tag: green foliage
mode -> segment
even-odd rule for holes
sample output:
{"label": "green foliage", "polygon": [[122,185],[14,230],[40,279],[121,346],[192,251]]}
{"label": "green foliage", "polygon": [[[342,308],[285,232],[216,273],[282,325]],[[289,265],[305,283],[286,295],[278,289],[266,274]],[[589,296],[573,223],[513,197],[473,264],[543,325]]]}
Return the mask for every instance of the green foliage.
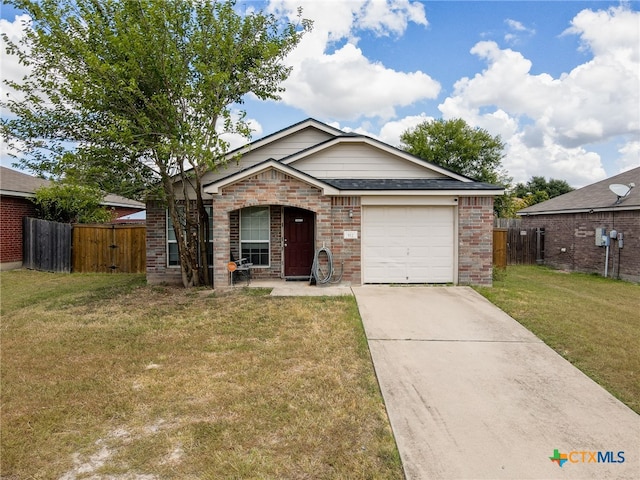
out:
{"label": "green foliage", "polygon": [[175,230],[185,286],[207,283],[206,254],[205,236],[207,223],[202,198],[202,175],[223,163],[229,145],[221,135],[228,132],[250,138],[251,131],[244,112],[231,111],[242,103],[245,95],[252,94],[261,99],[278,99],[282,81],[288,77],[290,69],[281,62],[312,25],[304,19],[297,25],[282,21],[272,15],[252,10],[241,16],[236,10],[234,1],[196,2],[189,0],[20,0],[12,3],[32,17],[33,25],[24,27],[25,38],[17,44],[3,36],[8,53],[17,55],[30,69],[31,75],[20,83],[6,82],[22,95],[0,102],[13,116],[0,122],[4,139],[11,145],[20,146],[24,154],[20,163],[36,172],[60,175],[123,194],[128,182],[137,183],[130,196],[137,197],[154,180],[160,185],[174,225],[180,224],[175,204],[192,190],[196,192],[195,208],[187,201],[185,231],[196,234],[184,235],[181,228]]}
{"label": "green foliage", "polygon": [[47,220],[65,223],[105,223],[112,219],[112,213],[106,208],[100,205],[104,194],[95,188],[71,184],[54,184],[49,187],[40,187],[35,192],[35,198],[31,201],[35,204],[38,217]]}
{"label": "green foliage", "polygon": [[440,119],[424,122],[415,127],[404,132],[401,136],[402,148],[408,152],[430,162],[455,172],[482,182],[504,185],[509,180],[501,169],[501,163],[503,156],[504,145],[499,136],[492,136],[485,129],[471,127],[462,119],[445,120]]}
{"label": "green foliage", "polygon": [[515,187],[513,193],[515,196],[522,199],[524,203],[524,207],[530,206],[550,199],[563,194],[570,192],[574,190],[566,181],[550,178],[548,182],[543,176],[533,176],[526,184],[518,183]]}
{"label": "green foliage", "polygon": [[[454,172],[474,179],[478,181],[508,187],[511,180],[502,168],[503,151],[505,146],[499,136],[492,136],[485,129],[471,127],[462,119],[456,119],[448,120],[439,119],[423,122],[414,128],[406,131],[401,135],[402,149],[429,162],[446,168]],[[508,217],[512,215],[513,205],[513,199],[510,195],[506,194],[495,199],[494,212],[501,217]]]}

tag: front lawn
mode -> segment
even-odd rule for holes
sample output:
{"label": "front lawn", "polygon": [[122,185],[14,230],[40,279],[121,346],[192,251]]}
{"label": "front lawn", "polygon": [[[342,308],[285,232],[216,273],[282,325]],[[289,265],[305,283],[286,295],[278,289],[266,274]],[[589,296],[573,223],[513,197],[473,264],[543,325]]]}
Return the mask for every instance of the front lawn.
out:
{"label": "front lawn", "polygon": [[479,292],[530,330],[564,357],[635,411],[640,413],[640,285],[605,278],[595,275],[568,273],[537,266],[511,266],[504,272],[499,272],[492,288],[477,288]]}
{"label": "front lawn", "polygon": [[63,275],[25,271],[0,273],[2,302],[2,354],[1,478],[142,478],[146,479],[225,478],[403,478],[402,469],[374,373],[355,301],[349,297],[270,297],[265,290],[245,290],[217,295],[209,291],[145,286],[144,276],[83,274]]}

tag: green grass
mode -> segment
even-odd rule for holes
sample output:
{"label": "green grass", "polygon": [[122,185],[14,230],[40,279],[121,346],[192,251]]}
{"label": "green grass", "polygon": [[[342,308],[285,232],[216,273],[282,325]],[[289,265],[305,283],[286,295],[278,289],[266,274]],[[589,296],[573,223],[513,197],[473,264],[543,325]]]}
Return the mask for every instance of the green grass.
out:
{"label": "green grass", "polygon": [[595,275],[568,273],[537,266],[513,266],[496,276],[493,288],[476,288],[479,292],[535,334],[560,354],[636,412],[640,413],[640,285],[605,278]]}
{"label": "green grass", "polygon": [[402,468],[375,377],[355,300],[349,297],[267,297],[268,290],[241,290],[227,294],[214,294],[209,291],[146,286],[142,275],[61,275],[28,271],[0,272],[2,360],[0,365],[2,388],[1,444],[2,478],[83,478],[145,475],[161,479],[206,478],[402,478]]}

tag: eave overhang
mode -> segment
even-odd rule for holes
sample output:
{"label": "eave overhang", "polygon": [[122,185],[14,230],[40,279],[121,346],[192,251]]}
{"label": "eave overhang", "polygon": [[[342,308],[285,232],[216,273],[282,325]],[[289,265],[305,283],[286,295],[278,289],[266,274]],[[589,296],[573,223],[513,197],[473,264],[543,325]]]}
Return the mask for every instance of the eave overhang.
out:
{"label": "eave overhang", "polygon": [[269,159],[246,169],[213,182],[203,187],[204,192],[211,195],[215,195],[220,194],[222,189],[228,186],[242,181],[247,178],[269,170],[275,170],[290,176],[302,182],[315,187],[322,191],[323,196],[339,195],[340,191],[336,188],[320,180],[292,167],[273,159]]}

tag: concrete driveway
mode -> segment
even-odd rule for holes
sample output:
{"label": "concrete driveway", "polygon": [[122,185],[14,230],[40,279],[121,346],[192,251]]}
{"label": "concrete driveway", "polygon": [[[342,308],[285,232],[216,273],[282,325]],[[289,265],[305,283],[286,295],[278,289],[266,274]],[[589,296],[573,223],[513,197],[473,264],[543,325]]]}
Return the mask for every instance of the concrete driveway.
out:
{"label": "concrete driveway", "polygon": [[518,323],[468,287],[411,287],[363,286],[353,288],[364,324],[373,360],[406,474],[407,479],[616,479],[621,478],[640,479],[640,417],[575,368]]}

